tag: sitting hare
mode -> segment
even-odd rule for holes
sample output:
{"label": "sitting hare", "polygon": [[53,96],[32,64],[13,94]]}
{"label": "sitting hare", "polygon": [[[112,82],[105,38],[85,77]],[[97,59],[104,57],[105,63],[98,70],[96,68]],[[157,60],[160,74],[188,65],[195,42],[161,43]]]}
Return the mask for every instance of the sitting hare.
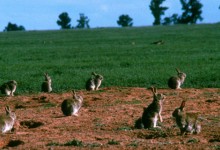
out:
{"label": "sitting hare", "polygon": [[178,69],[176,67],[177,75],[177,76],[170,77],[168,81],[168,86],[172,89],[181,89],[180,85],[181,86],[183,84],[186,77],[186,74],[182,72]]}
{"label": "sitting hare", "polygon": [[78,116],[78,114],[77,114],[82,105],[83,101],[83,98],[80,96],[75,94],[77,93],[75,91],[71,91],[73,92],[73,98],[67,99],[64,100],[61,105],[61,109],[64,115],[67,116],[72,116],[70,115]]}
{"label": "sitting hare", "polygon": [[184,111],[185,103],[187,101],[182,101],[181,105],[180,107],[175,109],[172,114],[173,117],[175,118],[177,126],[178,126],[181,132],[181,135],[187,134],[188,133],[193,134],[191,133],[197,134],[201,132],[201,126],[198,121],[198,113],[187,113]]}
{"label": "sitting hare", "polygon": [[154,42],[153,42],[150,44],[161,45],[165,43],[163,40],[159,40]]}
{"label": "sitting hare", "polygon": [[12,81],[9,81],[0,86],[0,89],[2,94],[6,94],[8,96],[14,96],[14,92],[16,91],[17,86],[17,82],[14,80],[10,80]]}
{"label": "sitting hare", "polygon": [[103,78],[103,76],[99,74],[97,74],[94,72],[92,72],[92,77],[91,78],[87,80],[86,84],[86,88],[88,91],[93,90],[98,90],[102,82]]}
{"label": "sitting hare", "polygon": [[13,128],[16,118],[16,117],[15,113],[11,112],[10,108],[8,107],[10,106],[7,106],[5,107],[6,115],[4,114],[5,115],[0,115],[0,129],[2,133],[7,133],[5,132],[11,131],[12,127]]}
{"label": "sitting hare", "polygon": [[41,86],[41,91],[44,92],[51,92],[52,90],[51,84],[52,82],[51,77],[46,73],[44,73],[45,78],[45,82],[44,80]]}
{"label": "sitting hare", "polygon": [[151,89],[153,93],[153,100],[151,104],[146,108],[144,108],[144,110],[141,118],[140,118],[136,121],[135,126],[137,128],[155,128],[159,126],[157,126],[158,116],[161,123],[163,120],[161,115],[162,109],[162,105],[164,98],[165,100],[165,95],[158,93],[157,94],[157,89],[152,87]]}

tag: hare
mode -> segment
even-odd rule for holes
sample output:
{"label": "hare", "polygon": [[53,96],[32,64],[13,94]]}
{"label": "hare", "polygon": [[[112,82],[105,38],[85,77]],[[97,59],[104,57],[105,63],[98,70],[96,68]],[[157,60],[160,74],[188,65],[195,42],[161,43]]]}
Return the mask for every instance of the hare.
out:
{"label": "hare", "polygon": [[47,74],[49,73],[44,73],[45,78],[45,82],[44,80],[41,86],[41,91],[44,92],[51,92],[52,91],[52,87],[51,86],[52,82],[51,77]]}
{"label": "hare", "polygon": [[91,78],[87,80],[86,84],[86,88],[88,91],[93,90],[98,90],[102,82],[103,78],[103,76],[99,74],[97,74],[94,72],[92,72],[92,77]]}
{"label": "hare", "polygon": [[0,86],[0,89],[2,94],[6,94],[8,96],[14,96],[14,92],[16,91],[17,86],[17,82],[14,80],[10,80],[12,81],[9,81]]}
{"label": "hare", "polygon": [[153,92],[153,100],[151,104],[146,108],[145,107],[141,118],[139,118],[136,122],[135,127],[140,128],[144,127],[145,128],[155,128],[159,126],[157,126],[158,116],[160,121],[160,122],[164,122],[163,121],[161,114],[162,110],[162,105],[164,98],[165,100],[165,95],[158,93],[157,94],[157,89],[153,87],[151,87],[151,91]]}
{"label": "hare", "polygon": [[16,117],[15,113],[11,112],[10,108],[8,107],[10,106],[7,106],[5,107],[6,115],[1,115],[0,118],[0,129],[2,133],[7,133],[5,132],[11,131],[12,127],[13,128],[16,118]]}
{"label": "hare", "polygon": [[61,105],[61,109],[64,115],[67,116],[72,116],[70,115],[78,116],[78,114],[77,114],[82,105],[83,101],[83,100],[82,96],[76,95],[76,93],[73,89],[72,93],[73,91],[73,98],[67,99],[64,100]]}
{"label": "hare", "polygon": [[181,86],[184,82],[186,77],[186,74],[180,71],[180,70],[176,68],[177,74],[177,76],[170,77],[168,81],[168,86],[172,89],[181,89],[180,85]]}
{"label": "hare", "polygon": [[177,126],[178,126],[181,132],[181,135],[187,134],[188,133],[193,134],[191,133],[197,134],[201,132],[201,126],[198,121],[198,113],[188,113],[184,111],[185,103],[187,101],[182,101],[182,102],[179,108],[177,108],[173,111],[172,116],[175,118]]}
{"label": "hare", "polygon": [[159,40],[154,42],[153,42],[150,44],[161,45],[165,43],[163,40]]}

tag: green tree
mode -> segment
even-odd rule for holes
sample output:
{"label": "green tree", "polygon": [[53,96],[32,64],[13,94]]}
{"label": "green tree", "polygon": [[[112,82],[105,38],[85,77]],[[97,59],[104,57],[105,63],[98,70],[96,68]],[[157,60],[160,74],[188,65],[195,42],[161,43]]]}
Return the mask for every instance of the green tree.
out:
{"label": "green tree", "polygon": [[5,27],[4,32],[9,31],[25,31],[25,28],[23,26],[19,26],[15,24],[9,22],[7,26]]}
{"label": "green tree", "polygon": [[76,27],[77,28],[90,28],[89,24],[89,20],[87,16],[86,16],[82,13],[81,15],[80,13],[80,18],[81,19],[77,20],[78,24]]}
{"label": "green tree", "polygon": [[133,19],[128,15],[121,15],[120,17],[119,15],[119,20],[117,21],[118,25],[122,26],[123,27],[129,27],[133,26],[133,21],[132,23]]}
{"label": "green tree", "polygon": [[178,23],[183,24],[195,24],[197,21],[198,20],[202,21],[203,19],[201,15],[202,14],[202,10],[201,10],[203,6],[200,2],[199,0],[180,0],[181,4],[182,4],[182,8],[183,12],[181,16],[178,19]]}
{"label": "green tree", "polygon": [[162,20],[162,25],[166,25],[177,24],[178,22],[177,23],[178,18],[178,14],[174,14],[170,17],[165,17],[163,21]]}
{"label": "green tree", "polygon": [[71,27],[71,23],[70,25],[71,19],[71,17],[70,19],[67,12],[64,12],[59,15],[59,20],[57,20],[57,24],[62,27],[60,28],[62,29],[70,29]]}
{"label": "green tree", "polygon": [[180,0],[182,7],[183,12],[182,15],[174,14],[170,17],[165,17],[163,21],[164,26],[165,25],[174,24],[194,24],[199,20],[203,20],[202,15],[201,17],[202,11],[203,10],[201,10],[203,6],[199,1],[200,0]]}
{"label": "green tree", "polygon": [[160,25],[161,23],[161,16],[165,14],[165,12],[168,8],[169,7],[164,7],[160,5],[166,0],[152,0],[149,7],[150,7],[150,9],[155,19],[154,20],[153,25]]}

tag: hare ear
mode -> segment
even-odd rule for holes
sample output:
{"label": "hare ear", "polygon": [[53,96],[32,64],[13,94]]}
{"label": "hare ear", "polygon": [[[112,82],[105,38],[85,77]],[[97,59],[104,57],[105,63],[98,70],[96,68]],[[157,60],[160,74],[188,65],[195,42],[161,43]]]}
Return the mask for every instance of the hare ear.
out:
{"label": "hare ear", "polygon": [[181,104],[180,108],[182,111],[185,106],[185,102],[187,101],[183,100]]}
{"label": "hare ear", "polygon": [[154,95],[154,87],[152,85],[150,88]]}
{"label": "hare ear", "polygon": [[9,114],[10,113],[10,109],[9,106],[6,106],[5,108],[6,114]]}
{"label": "hare ear", "polygon": [[157,88],[154,87],[154,92],[156,95],[157,91]]}
{"label": "hare ear", "polygon": [[44,76],[48,76],[48,73],[44,73]]}
{"label": "hare ear", "polygon": [[74,98],[76,95],[76,94],[75,90],[72,90],[72,91]]}
{"label": "hare ear", "polygon": [[152,94],[156,94],[157,93],[157,89],[156,88],[152,86],[151,89],[151,91],[154,93]]}
{"label": "hare ear", "polygon": [[72,92],[75,96],[76,93],[75,90],[72,90]]}
{"label": "hare ear", "polygon": [[176,69],[177,73],[181,73],[181,72],[177,67]]}
{"label": "hare ear", "polygon": [[96,73],[94,72],[90,73],[95,76],[96,76]]}

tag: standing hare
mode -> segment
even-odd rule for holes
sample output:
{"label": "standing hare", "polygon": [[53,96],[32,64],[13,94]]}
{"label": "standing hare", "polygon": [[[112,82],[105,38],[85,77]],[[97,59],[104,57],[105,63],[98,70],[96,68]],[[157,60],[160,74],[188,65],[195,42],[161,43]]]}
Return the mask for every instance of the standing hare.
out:
{"label": "standing hare", "polygon": [[6,114],[2,115],[0,115],[0,129],[2,133],[7,133],[5,132],[11,131],[12,127],[13,128],[16,118],[16,117],[15,113],[11,112],[10,108],[8,107],[10,106],[6,106],[5,108]]}
{"label": "standing hare", "polygon": [[177,126],[178,126],[181,132],[181,135],[183,135],[187,133],[193,134],[191,133],[197,134],[201,132],[201,126],[198,121],[198,113],[188,113],[184,111],[185,103],[187,101],[182,101],[182,102],[179,108],[177,108],[173,111],[172,116],[175,118]]}
{"label": "standing hare", "polygon": [[0,86],[0,89],[2,94],[6,94],[8,96],[14,96],[14,92],[16,91],[17,86],[17,82],[14,80],[10,80],[12,81],[9,81]]}
{"label": "standing hare", "polygon": [[66,99],[62,102],[61,107],[61,109],[64,115],[67,116],[72,116],[70,115],[78,116],[78,114],[77,114],[81,107],[83,102],[83,100],[82,96],[76,95],[76,93],[73,89],[72,93],[73,91],[73,98]]}
{"label": "standing hare", "polygon": [[44,92],[51,92],[52,90],[52,86],[51,88],[52,81],[50,76],[46,73],[44,73],[45,78],[45,82],[44,80],[41,86],[41,91]]}
{"label": "standing hare", "polygon": [[136,121],[135,126],[137,128],[143,128],[141,127],[148,128],[155,128],[159,126],[157,126],[158,116],[161,123],[163,120],[161,115],[162,109],[162,104],[165,98],[165,95],[158,93],[156,88],[152,87],[151,90],[153,93],[153,100],[151,104],[146,108],[144,108],[144,111],[141,118],[140,118]]}
{"label": "standing hare", "polygon": [[88,91],[93,90],[98,90],[101,85],[103,78],[103,76],[99,74],[97,74],[94,72],[92,72],[92,77],[87,80],[86,84],[86,88]]}
{"label": "standing hare", "polygon": [[181,86],[184,82],[186,77],[186,74],[180,71],[180,70],[176,68],[177,74],[177,76],[170,77],[168,81],[168,86],[172,89],[181,89],[180,85]]}

